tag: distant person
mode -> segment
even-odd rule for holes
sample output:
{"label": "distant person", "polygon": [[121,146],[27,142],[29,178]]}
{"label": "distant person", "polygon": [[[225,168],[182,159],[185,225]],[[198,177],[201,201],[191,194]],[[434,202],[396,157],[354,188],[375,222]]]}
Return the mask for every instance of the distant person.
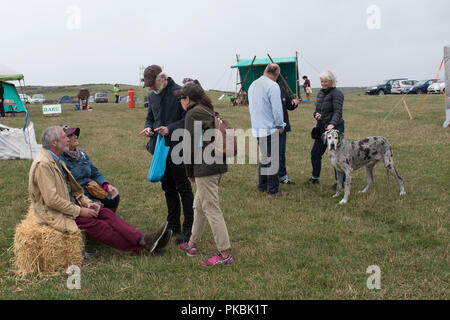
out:
{"label": "distant person", "polygon": [[227,227],[219,203],[219,186],[222,179],[223,175],[227,170],[227,164],[220,159],[224,163],[214,163],[208,164],[202,156],[202,162],[197,164],[194,160],[198,153],[203,153],[208,144],[204,143],[198,147],[194,140],[196,135],[195,130],[196,123],[200,123],[202,135],[206,130],[215,128],[214,108],[210,99],[199,84],[191,82],[184,86],[179,97],[183,109],[186,110],[185,125],[185,133],[189,138],[183,139],[183,150],[190,150],[190,154],[183,155],[191,161],[185,164],[187,175],[190,181],[195,183],[197,187],[194,202],[194,220],[191,237],[187,242],[180,244],[179,248],[185,252],[189,256],[197,256],[197,244],[200,243],[207,221],[211,228],[218,252],[209,259],[199,262],[204,266],[213,266],[221,264],[234,264],[234,259],[230,252],[231,248]]}
{"label": "distant person", "polygon": [[69,151],[65,152],[61,155],[61,158],[69,169],[79,185],[83,188],[85,196],[92,200],[96,200],[102,203],[105,207],[110,209],[115,212],[120,202],[120,196],[118,190],[110,184],[91,161],[89,157],[85,151],[78,149],[78,140],[80,133],[80,129],[68,127],[67,125],[61,125],[61,126],[69,139]]}
{"label": "distant person", "polygon": [[5,118],[6,116],[4,108],[4,90],[3,83],[4,82],[0,81],[0,113],[2,118]]}
{"label": "distant person", "polygon": [[108,208],[103,208],[97,203],[93,202],[83,194],[83,190],[60,158],[64,152],[69,152],[69,139],[59,125],[44,130],[41,137],[42,147],[40,152],[35,158],[30,169],[28,186],[29,196],[36,219],[40,224],[44,224],[61,232],[74,233],[79,230],[83,231],[93,239],[119,250],[140,253],[145,249],[150,252],[161,249],[170,241],[171,232],[167,230],[167,222],[164,222],[155,232],[143,233],[134,228]]}
{"label": "distant person", "polygon": [[[182,107],[177,97],[174,92],[182,88],[174,80],[165,73],[159,65],[151,65],[144,70],[144,87],[149,87],[152,91],[148,97],[148,110],[144,129],[140,133],[150,138],[146,146],[149,153],[154,153],[158,133],[165,137],[166,145],[170,146],[169,155],[167,159],[165,172],[161,180],[161,186],[165,194],[166,202],[168,210],[168,229],[171,229],[176,237],[175,243],[179,244],[188,241],[191,235],[191,230],[193,222],[193,202],[194,198],[191,185],[187,177],[185,167],[183,163],[177,164],[172,161],[171,153],[172,149],[178,142],[171,141],[171,135],[173,131],[179,128],[184,128],[185,116],[186,111]],[[180,215],[181,217],[181,206],[183,209],[184,216],[183,227],[181,229]]]}
{"label": "distant person", "polygon": [[[334,129],[344,132],[343,108],[344,96],[342,92],[336,88],[336,78],[331,71],[323,71],[320,75],[321,88],[317,95],[316,102],[316,108],[312,116],[318,121],[321,126],[323,131],[327,131]],[[320,137],[315,139],[311,152],[312,176],[306,183],[309,184],[319,184],[320,178],[322,156],[326,150],[328,144],[325,144]],[[336,183],[331,187],[335,189],[337,185]],[[335,170],[335,179],[337,179],[337,175]]]}
{"label": "distant person", "polygon": [[287,132],[291,131],[288,111],[295,110],[298,106],[299,102],[297,99],[293,99],[288,89],[279,77],[277,81],[280,88],[282,105],[283,109],[283,119],[286,124],[282,134],[280,136],[280,145],[279,149],[280,153],[280,167],[278,175],[280,183],[285,184],[290,184],[294,186],[295,182],[289,179],[287,172],[286,163],[286,152],[287,136]]}
{"label": "distant person", "polygon": [[306,93],[307,101],[310,102],[310,96],[312,93],[311,85],[310,81],[306,75],[305,75],[302,77],[304,81],[303,86],[305,93]]}
{"label": "distant person", "polygon": [[279,191],[279,179],[278,175],[280,162],[279,155],[280,137],[283,132],[286,125],[283,119],[283,111],[280,88],[276,81],[280,73],[280,68],[278,64],[268,64],[262,76],[253,82],[250,86],[248,92],[249,107],[252,129],[252,134],[257,138],[261,156],[258,168],[258,182],[257,189],[261,192],[265,192],[270,196],[285,196],[290,193]]}
{"label": "distant person", "polygon": [[115,97],[115,103],[118,103],[119,101],[120,95],[119,91],[120,92],[119,84],[115,84],[113,88],[113,90]]}

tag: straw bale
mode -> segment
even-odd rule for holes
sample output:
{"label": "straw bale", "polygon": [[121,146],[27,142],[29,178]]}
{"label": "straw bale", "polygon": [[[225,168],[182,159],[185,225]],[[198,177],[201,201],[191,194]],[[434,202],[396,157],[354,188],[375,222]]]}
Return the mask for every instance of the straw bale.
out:
{"label": "straw bale", "polygon": [[14,251],[14,256],[13,260],[16,270],[13,271],[19,276],[40,275],[66,270],[68,266],[73,265],[81,266],[82,260],[82,252],[84,247],[83,238],[80,231],[73,234],[63,233],[52,228],[46,225],[39,224],[37,221],[31,206],[30,207],[27,216],[16,228],[13,247]]}

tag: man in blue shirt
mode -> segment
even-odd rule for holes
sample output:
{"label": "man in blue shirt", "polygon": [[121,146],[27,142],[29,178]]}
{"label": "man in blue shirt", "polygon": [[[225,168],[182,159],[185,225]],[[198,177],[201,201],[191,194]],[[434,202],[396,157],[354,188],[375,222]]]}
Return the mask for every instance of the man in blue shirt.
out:
{"label": "man in blue shirt", "polygon": [[269,64],[266,68],[263,75],[251,84],[248,91],[249,109],[251,120],[253,136],[257,138],[260,151],[260,161],[258,169],[258,185],[257,187],[260,192],[266,192],[270,196],[285,196],[289,193],[279,191],[279,181],[278,177],[279,165],[279,150],[280,134],[283,132],[286,125],[283,119],[283,112],[279,86],[276,81],[280,73],[280,67],[276,64]]}

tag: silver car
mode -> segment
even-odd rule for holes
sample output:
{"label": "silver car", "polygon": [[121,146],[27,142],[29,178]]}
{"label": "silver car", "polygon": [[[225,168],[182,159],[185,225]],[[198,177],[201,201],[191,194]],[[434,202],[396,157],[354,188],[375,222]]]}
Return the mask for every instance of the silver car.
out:
{"label": "silver car", "polygon": [[410,88],[411,88],[419,81],[413,80],[397,80],[392,83],[391,93],[394,94],[405,94],[409,92]]}
{"label": "silver car", "polygon": [[30,99],[31,104],[43,104],[45,101],[45,96],[41,94],[34,94],[31,99],[31,101]]}

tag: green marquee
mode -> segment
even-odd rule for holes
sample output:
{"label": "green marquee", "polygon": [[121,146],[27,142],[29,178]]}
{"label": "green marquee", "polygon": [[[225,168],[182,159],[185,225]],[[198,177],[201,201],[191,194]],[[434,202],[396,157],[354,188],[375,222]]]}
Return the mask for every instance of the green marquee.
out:
{"label": "green marquee", "polygon": [[[252,64],[253,59],[240,59],[236,65],[231,66],[231,68],[238,68],[241,81],[244,91],[247,92],[249,87],[252,82],[262,76],[266,66],[272,62],[269,58],[258,58],[254,60],[253,65]],[[285,79],[293,93],[298,93],[297,89],[298,71],[297,58],[295,57],[280,57],[276,58],[273,58],[274,63],[279,64],[281,74]]]}

